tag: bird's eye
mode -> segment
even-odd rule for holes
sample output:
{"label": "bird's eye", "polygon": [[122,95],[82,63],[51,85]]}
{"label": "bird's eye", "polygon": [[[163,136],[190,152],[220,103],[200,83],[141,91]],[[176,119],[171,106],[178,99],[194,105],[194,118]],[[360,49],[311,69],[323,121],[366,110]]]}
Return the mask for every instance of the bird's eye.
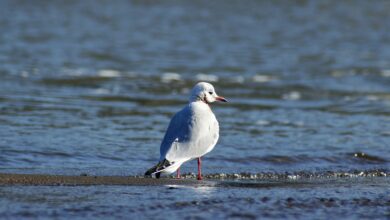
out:
{"label": "bird's eye", "polygon": [[209,92],[210,95],[214,94],[212,93],[214,92]]}

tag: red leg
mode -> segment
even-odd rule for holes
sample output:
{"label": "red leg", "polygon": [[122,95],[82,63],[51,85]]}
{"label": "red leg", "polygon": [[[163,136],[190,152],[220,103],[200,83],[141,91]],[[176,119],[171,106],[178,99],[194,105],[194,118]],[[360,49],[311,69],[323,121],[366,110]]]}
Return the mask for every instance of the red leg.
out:
{"label": "red leg", "polygon": [[198,175],[197,179],[200,180],[202,180],[201,167],[201,159],[199,156],[198,161]]}
{"label": "red leg", "polygon": [[180,176],[180,166],[177,170],[177,173],[176,178],[178,178],[179,180]]}

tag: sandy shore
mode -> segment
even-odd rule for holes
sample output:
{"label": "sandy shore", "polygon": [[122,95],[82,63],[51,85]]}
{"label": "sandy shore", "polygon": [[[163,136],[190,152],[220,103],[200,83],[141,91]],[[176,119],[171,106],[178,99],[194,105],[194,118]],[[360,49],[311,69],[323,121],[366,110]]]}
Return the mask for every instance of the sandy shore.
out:
{"label": "sandy shore", "polygon": [[77,186],[100,185],[113,185],[136,186],[159,186],[164,185],[191,186],[228,187],[251,188],[268,188],[279,187],[296,188],[332,186],[337,187],[341,186],[362,185],[372,184],[377,185],[386,185],[390,184],[390,178],[382,177],[341,178],[305,178],[294,180],[279,180],[265,179],[253,181],[236,180],[228,179],[212,179],[205,178],[205,180],[199,181],[195,179],[184,178],[180,179],[170,178],[169,177],[160,179],[128,176],[77,176],[34,174],[24,174],[0,173],[0,185],[28,185],[32,186],[36,185],[57,186]]}
{"label": "sandy shore", "polygon": [[60,175],[26,174],[0,174],[0,185],[70,185],[68,186],[77,185],[129,185],[142,186],[165,185],[211,185],[212,183],[208,181],[198,181],[194,179],[183,179],[163,178],[159,179],[151,178],[136,177],[118,176],[66,176]]}

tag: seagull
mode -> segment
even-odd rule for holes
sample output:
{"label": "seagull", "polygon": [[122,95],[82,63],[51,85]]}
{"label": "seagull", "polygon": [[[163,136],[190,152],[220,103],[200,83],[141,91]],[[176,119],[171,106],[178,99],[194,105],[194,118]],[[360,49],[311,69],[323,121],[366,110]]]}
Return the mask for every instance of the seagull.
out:
{"label": "seagull", "polygon": [[161,173],[167,173],[169,174],[177,171],[177,178],[180,178],[180,167],[183,163],[196,158],[198,162],[198,174],[197,179],[202,181],[201,166],[201,157],[210,152],[215,146],[219,138],[219,124],[215,116],[210,107],[210,104],[216,101],[227,102],[225,98],[217,95],[213,86],[209,83],[203,82],[198,82],[193,88],[190,95],[189,102],[183,109],[175,114],[171,120],[160,147],[160,156],[159,163],[145,172],[145,177],[149,177],[154,174],[156,178],[160,178]]}

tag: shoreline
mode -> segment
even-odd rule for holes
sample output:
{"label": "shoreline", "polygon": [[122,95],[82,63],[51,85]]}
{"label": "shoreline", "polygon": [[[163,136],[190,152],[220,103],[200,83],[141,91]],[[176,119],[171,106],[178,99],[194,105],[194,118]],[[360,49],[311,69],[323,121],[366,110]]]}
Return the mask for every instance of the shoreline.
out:
{"label": "shoreline", "polygon": [[0,186],[5,185],[18,185],[45,186],[79,186],[102,185],[116,185],[139,186],[147,186],[170,185],[195,185],[199,186],[206,185],[211,185],[206,181],[199,181],[192,179],[184,179],[162,178],[159,179],[129,176],[94,176],[58,175],[36,174],[22,174],[4,173],[0,173]]}
{"label": "shoreline", "polygon": [[359,184],[364,185],[370,184],[371,185],[385,186],[390,184],[390,178],[384,177],[361,177],[339,178],[305,178],[293,180],[277,180],[273,179],[249,180],[216,179],[210,178],[206,178],[201,181],[195,179],[187,178],[178,179],[166,177],[158,179],[133,176],[106,176],[60,175],[38,174],[26,174],[0,173],[0,186],[96,186],[100,185],[137,186],[179,186],[202,187],[224,187],[247,188],[298,188],[332,186],[338,187],[343,186],[347,186]]}

